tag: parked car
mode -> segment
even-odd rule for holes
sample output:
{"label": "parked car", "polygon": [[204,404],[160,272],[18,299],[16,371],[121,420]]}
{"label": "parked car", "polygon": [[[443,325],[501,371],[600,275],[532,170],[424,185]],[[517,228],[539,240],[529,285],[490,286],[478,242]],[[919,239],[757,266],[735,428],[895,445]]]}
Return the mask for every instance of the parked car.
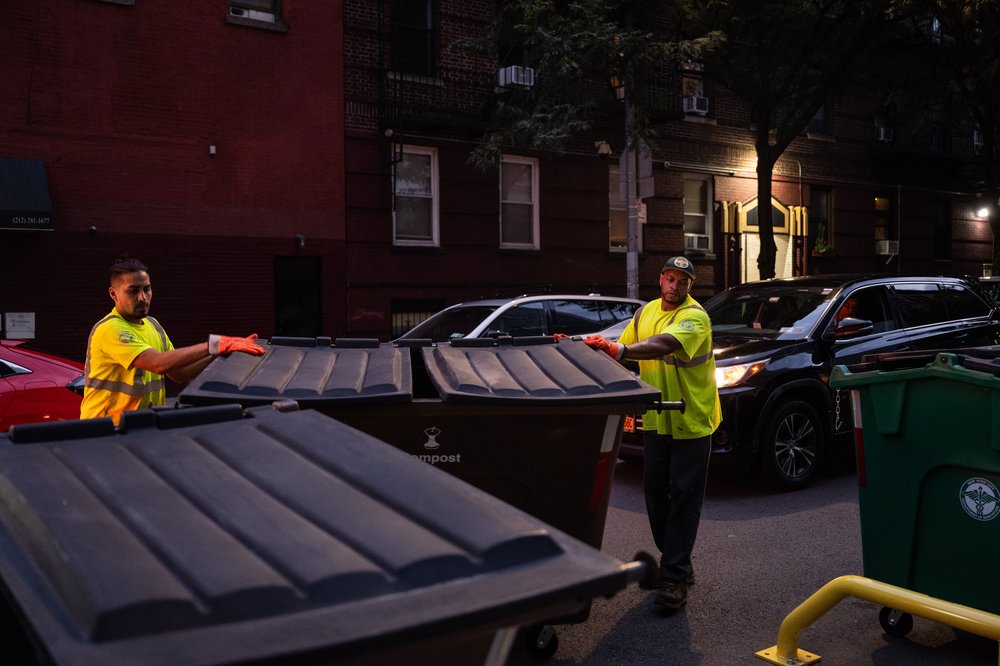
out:
{"label": "parked car", "polygon": [[[807,485],[822,468],[834,442],[851,445],[853,427],[850,400],[845,392],[828,388],[829,376],[833,365],[858,363],[866,355],[990,346],[1000,343],[1000,317],[995,306],[972,280],[938,277],[864,276],[833,275],[769,280],[739,285],[718,294],[703,303],[712,320],[713,341],[724,420],[713,438],[713,460],[745,463],[762,470],[779,488],[794,489]],[[623,437],[622,453],[641,453],[641,418]],[[617,336],[614,328],[604,335]]]}
{"label": "parked car", "polygon": [[978,282],[980,286],[989,298],[999,305],[1000,305],[1000,277],[995,277],[991,276],[978,278]]}
{"label": "parked car", "polygon": [[83,388],[83,365],[75,361],[51,355],[27,348],[21,341],[0,340],[0,432],[8,431],[11,425],[53,420],[79,419]]}
{"label": "parked car", "polygon": [[629,320],[636,309],[644,303],[638,300],[593,294],[583,295],[551,295],[547,294],[503,299],[490,299],[470,301],[451,306],[431,316],[402,335],[400,339],[429,339],[438,342],[467,337],[526,336],[550,335],[557,333],[572,335],[590,334],[623,320]]}

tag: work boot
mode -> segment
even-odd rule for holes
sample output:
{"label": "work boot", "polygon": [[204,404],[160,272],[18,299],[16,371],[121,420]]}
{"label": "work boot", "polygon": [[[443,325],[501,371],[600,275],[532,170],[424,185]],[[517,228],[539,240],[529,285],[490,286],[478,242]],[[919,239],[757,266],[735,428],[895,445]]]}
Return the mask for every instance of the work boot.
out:
{"label": "work boot", "polygon": [[[658,590],[663,587],[664,579],[662,570],[657,567],[653,572],[649,579],[644,579],[639,581],[639,588],[645,590]],[[688,586],[694,585],[695,579],[693,572],[681,581]]]}
{"label": "work boot", "polygon": [[663,583],[663,579],[662,572],[659,567],[652,568],[652,573],[646,578],[640,580],[638,585],[640,589],[647,590],[657,590],[661,588]]}
{"label": "work boot", "polygon": [[682,580],[665,580],[660,589],[655,596],[654,603],[658,608],[665,610],[675,610],[683,607],[686,603],[689,588],[691,584],[688,579]]}

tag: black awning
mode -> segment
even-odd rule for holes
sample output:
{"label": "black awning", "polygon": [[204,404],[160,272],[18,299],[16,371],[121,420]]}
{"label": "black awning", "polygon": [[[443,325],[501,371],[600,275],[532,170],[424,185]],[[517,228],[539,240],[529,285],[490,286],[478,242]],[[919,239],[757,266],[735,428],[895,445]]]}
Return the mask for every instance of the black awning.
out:
{"label": "black awning", "polygon": [[43,162],[38,160],[0,158],[0,230],[53,231],[52,205]]}

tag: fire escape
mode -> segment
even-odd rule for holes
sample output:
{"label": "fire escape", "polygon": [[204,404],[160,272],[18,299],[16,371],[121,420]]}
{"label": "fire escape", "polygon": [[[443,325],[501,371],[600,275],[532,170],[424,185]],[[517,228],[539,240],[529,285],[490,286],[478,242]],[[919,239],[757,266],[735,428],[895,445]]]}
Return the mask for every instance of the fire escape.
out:
{"label": "fire escape", "polygon": [[[442,2],[401,2],[397,0],[378,0],[377,97],[379,129],[394,163],[405,140],[427,137],[475,140],[487,129],[496,93],[497,77],[495,58],[487,58],[462,45],[461,39],[475,37],[474,30],[485,27],[464,20],[462,5]],[[441,25],[453,27],[448,34],[454,34],[456,28],[465,30],[460,39],[448,44],[443,43]]]}

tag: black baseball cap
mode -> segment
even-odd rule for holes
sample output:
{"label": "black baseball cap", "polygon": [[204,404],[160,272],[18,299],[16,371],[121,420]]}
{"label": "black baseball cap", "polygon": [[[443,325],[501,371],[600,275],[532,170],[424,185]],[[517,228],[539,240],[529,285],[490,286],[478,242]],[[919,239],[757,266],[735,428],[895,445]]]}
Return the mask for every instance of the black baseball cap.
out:
{"label": "black baseball cap", "polygon": [[678,256],[667,259],[662,268],[661,273],[667,270],[675,270],[683,272],[693,279],[695,279],[695,275],[694,266],[690,260],[682,256]]}

